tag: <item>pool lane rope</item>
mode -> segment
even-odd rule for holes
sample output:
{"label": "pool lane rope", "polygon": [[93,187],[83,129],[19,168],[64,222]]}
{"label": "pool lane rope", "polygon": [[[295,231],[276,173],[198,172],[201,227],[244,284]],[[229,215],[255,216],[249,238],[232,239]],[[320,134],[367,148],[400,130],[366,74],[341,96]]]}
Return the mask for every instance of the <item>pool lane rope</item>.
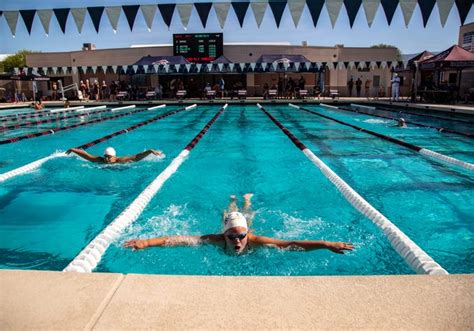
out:
{"label": "pool lane rope", "polygon": [[404,147],[421,154],[442,162],[446,164],[452,164],[474,172],[474,164],[467,162],[442,154],[401,140],[369,130],[356,126],[334,118],[290,103],[289,106],[312,114],[318,116],[328,119],[343,125],[348,126],[361,132],[367,133],[371,135],[375,136],[384,140]]}
{"label": "pool lane rope", "polygon": [[[395,225],[369,203],[334,172],[275,118],[259,104],[256,105],[269,117],[272,122],[280,128],[283,132],[306,156],[315,166],[319,168],[326,178],[330,180],[343,195],[349,203],[381,229],[394,249],[416,273],[423,274],[447,274],[449,273],[436,262],[414,242]],[[292,107],[299,107],[294,105]]]}
{"label": "pool lane rope", "polygon": [[[4,140],[0,140],[0,145],[4,144],[15,143],[22,140],[29,139],[51,134],[55,134],[57,132],[75,128],[78,127],[93,124],[118,118],[146,111],[146,109],[139,109],[137,110],[106,117],[91,120],[84,122],[74,124],[69,126],[59,127],[54,128],[35,133],[33,133],[21,136],[14,137]],[[121,110],[134,108],[137,106],[134,105],[130,106],[110,109],[111,112],[121,109]]]}
{"label": "pool lane rope", "polygon": [[[472,138],[474,137],[474,135],[469,133],[457,131],[440,127],[436,127],[409,121],[404,121],[408,124],[409,124],[420,127],[434,129],[440,132],[444,132],[449,133],[460,135],[467,137]],[[377,114],[373,114],[360,111],[358,110],[362,107],[361,106],[356,104],[351,104],[352,107],[356,108],[356,110],[340,107],[330,107],[332,108],[345,111],[358,113],[366,115],[380,118],[389,119],[394,121],[398,121],[398,119],[387,116]],[[369,107],[365,106],[363,107],[367,108]],[[373,109],[376,110],[375,106]],[[323,106],[327,107],[327,105]]]}
{"label": "pool lane rope", "polygon": [[24,113],[12,115],[7,115],[0,117],[0,122],[16,121],[24,119],[28,119],[42,117],[61,115],[74,112],[84,108],[84,106],[77,106],[73,107],[57,109],[53,109],[49,110],[45,109],[40,112],[36,111],[33,113]]}
{"label": "pool lane rope", "polygon": [[[98,110],[101,109],[105,109],[107,106],[101,106],[89,108],[84,108],[82,105],[82,108],[78,108],[79,113],[62,117],[52,117],[45,119],[33,122],[27,122],[6,126],[0,128],[0,132],[8,131],[11,130],[15,130],[24,127],[28,127],[47,123],[58,122],[69,119],[82,117],[99,114],[113,111],[111,110]],[[91,110],[95,110],[94,112],[90,112]],[[86,113],[82,113],[83,110]],[[119,110],[118,108],[114,111]]]}
{"label": "pool lane rope", "polygon": [[178,169],[185,160],[191,151],[223,112],[227,107],[226,103],[191,141],[169,165],[166,169],[157,176],[135,199],[132,203],[125,208],[118,217],[117,217],[98,235],[75,257],[63,271],[68,272],[92,272],[94,268],[98,265],[103,255],[112,242],[120,236],[124,229],[137,220],[152,199],[157,193],[163,185]]}
{"label": "pool lane rope", "polygon": [[[86,149],[105,141],[110,139],[121,134],[127,133],[136,129],[140,127],[162,119],[175,114],[195,107],[195,103],[191,108],[188,107],[179,109],[157,116],[145,121],[136,124],[132,126],[125,129],[120,130],[77,147],[75,148],[82,149]],[[0,175],[0,183],[13,177],[27,173],[37,169],[43,164],[48,161],[54,158],[68,156],[63,152],[57,152],[46,157],[35,161],[23,166],[7,172]],[[161,105],[160,108],[162,108],[167,105]],[[157,107],[151,107],[155,109]],[[148,110],[152,110],[149,107]]]}

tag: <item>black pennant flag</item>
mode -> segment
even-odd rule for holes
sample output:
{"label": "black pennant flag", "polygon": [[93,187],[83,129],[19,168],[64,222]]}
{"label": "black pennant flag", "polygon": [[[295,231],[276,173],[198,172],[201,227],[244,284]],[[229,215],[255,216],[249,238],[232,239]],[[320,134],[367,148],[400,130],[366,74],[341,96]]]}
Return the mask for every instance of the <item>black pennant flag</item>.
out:
{"label": "black pennant flag", "polygon": [[350,23],[350,27],[352,28],[356,17],[359,10],[361,6],[362,2],[362,0],[344,0],[344,4],[346,8],[348,15]]}
{"label": "black pennant flag", "polygon": [[418,3],[420,7],[422,15],[424,28],[426,26],[432,11],[436,2],[436,0],[418,0]]}
{"label": "black pennant flag", "polygon": [[31,30],[33,21],[35,16],[36,10],[21,10],[19,11],[23,19],[25,25],[27,29],[29,34],[31,34]]}
{"label": "black pennant flag", "polygon": [[284,10],[286,6],[286,1],[283,2],[278,0],[270,0],[269,3],[271,9],[273,13],[277,27],[278,29],[279,27]]}
{"label": "black pennant flag", "polygon": [[312,18],[315,28],[317,24],[325,1],[326,0],[307,0],[306,2]]}
{"label": "black pennant flag", "polygon": [[137,13],[139,9],[139,5],[123,5],[122,7],[126,17],[131,31],[133,30],[133,27]]}
{"label": "black pennant flag", "polygon": [[55,15],[62,31],[64,35],[64,32],[65,34],[67,20],[70,9],[68,8],[61,8],[57,9],[53,9]]}
{"label": "black pennant flag", "polygon": [[0,11],[0,16],[2,16],[3,15],[3,11]]}
{"label": "black pennant flag", "polygon": [[163,20],[168,27],[170,27],[172,19],[176,4],[158,4],[158,7],[162,16]]}
{"label": "black pennant flag", "polygon": [[248,1],[244,2],[240,2],[232,1],[232,6],[234,10],[239,22],[241,27],[243,26],[244,19],[250,3]]}
{"label": "black pennant flag", "polygon": [[201,21],[204,28],[206,28],[207,21],[210,10],[212,7],[212,3],[208,2],[204,2],[206,3],[194,3],[194,5],[197,11]]}
{"label": "black pennant flag", "polygon": [[94,26],[97,33],[99,32],[99,28],[101,19],[104,9],[103,5],[102,7],[87,7],[89,14]]}
{"label": "black pennant flag", "polygon": [[471,0],[455,0],[456,6],[457,6],[461,22],[461,25],[464,25],[464,23],[473,3],[473,1]]}
{"label": "black pennant flag", "polygon": [[385,13],[388,24],[390,26],[395,12],[399,2],[398,0],[397,1],[391,0],[381,0],[381,3]]}

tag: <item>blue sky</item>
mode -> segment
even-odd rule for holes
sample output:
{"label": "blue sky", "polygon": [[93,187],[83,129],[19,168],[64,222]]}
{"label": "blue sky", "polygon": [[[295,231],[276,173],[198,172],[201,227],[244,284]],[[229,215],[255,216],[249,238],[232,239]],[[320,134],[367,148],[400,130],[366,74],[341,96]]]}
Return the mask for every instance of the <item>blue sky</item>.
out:
{"label": "blue sky", "polygon": [[[317,27],[314,28],[308,9],[304,10],[298,27],[296,29],[287,6],[284,13],[279,29],[277,29],[270,9],[268,7],[261,26],[258,28],[250,7],[246,14],[243,29],[239,25],[236,17],[231,7],[225,27],[221,29],[213,9],[211,9],[206,29],[203,29],[197,12],[193,10],[187,32],[224,32],[224,42],[287,42],[297,45],[304,41],[313,46],[333,46],[337,44],[343,44],[348,47],[365,47],[381,43],[396,45],[405,54],[416,53],[425,50],[440,51],[457,43],[460,23],[457,8],[453,6],[444,29],[441,25],[437,6],[435,6],[426,27],[423,27],[420,9],[416,8],[408,28],[406,28],[400,6],[396,10],[391,26],[388,26],[382,7],[378,10],[371,28],[367,24],[363,7],[359,10],[353,28],[350,28],[344,5],[335,27],[332,28],[327,11],[323,8]],[[150,33],[139,10],[132,33],[122,12],[119,22],[118,30],[115,35],[104,11],[100,26],[100,32],[97,34],[87,14],[81,36],[79,35],[73,19],[69,14],[65,35],[61,30],[53,14],[50,25],[50,35],[46,36],[37,16],[34,21],[31,36],[26,30],[23,20],[19,17],[15,39],[11,34],[4,17],[0,17],[0,54],[10,54],[22,49],[26,49],[45,52],[80,50],[84,42],[94,43],[98,49],[128,47],[133,44],[172,44],[172,34],[186,32],[182,26],[178,13],[175,11],[170,29],[164,24],[158,10]],[[176,0],[172,1],[130,0],[84,0],[80,1],[60,0],[39,1],[35,0],[1,0],[0,10],[38,9],[53,8],[122,5],[126,4],[187,3],[192,1]],[[472,7],[465,23],[474,22],[474,11]],[[198,2],[210,2],[208,0]]]}

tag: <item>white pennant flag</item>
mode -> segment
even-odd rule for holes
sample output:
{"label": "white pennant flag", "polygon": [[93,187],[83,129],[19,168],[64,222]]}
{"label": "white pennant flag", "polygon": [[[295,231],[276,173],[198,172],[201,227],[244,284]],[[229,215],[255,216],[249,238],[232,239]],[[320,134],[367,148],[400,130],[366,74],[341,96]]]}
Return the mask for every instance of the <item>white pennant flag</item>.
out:
{"label": "white pennant flag", "polygon": [[158,67],[160,67],[156,64],[154,65],[153,66],[155,73],[158,73]]}
{"label": "white pennant flag", "polygon": [[444,27],[450,12],[453,6],[454,2],[454,0],[437,0],[437,4],[438,6],[441,24],[444,29]]}
{"label": "white pennant flag", "polygon": [[138,69],[138,65],[133,65],[132,68],[134,72],[135,73],[136,73]]}
{"label": "white pennant flag", "polygon": [[73,68],[72,66],[72,70],[73,74],[77,74],[78,70],[78,68],[74,66]]}
{"label": "white pennant flag", "polygon": [[87,69],[87,66],[81,66],[82,72],[85,73],[86,73]]}
{"label": "white pennant flag", "polygon": [[305,66],[306,70],[309,70],[310,69],[311,63],[309,62],[305,62]]}
{"label": "white pennant flag", "polygon": [[230,63],[229,66],[231,73],[234,69],[234,63]]}
{"label": "white pennant flag", "polygon": [[165,72],[169,72],[170,66],[169,64],[165,64],[163,65],[163,69]]}
{"label": "white pennant flag", "polygon": [[118,66],[116,65],[112,65],[112,69],[115,75],[117,72],[117,70]]}
{"label": "white pennant flag", "polygon": [[113,29],[113,32],[116,33],[117,31],[118,22],[121,12],[122,7],[120,6],[112,6],[110,7],[105,7],[105,10],[108,17],[110,23]]}
{"label": "white pennant flag", "polygon": [[260,28],[266,9],[268,5],[268,2],[265,0],[264,1],[258,2],[251,2],[250,6],[251,6],[258,28]]}
{"label": "white pennant flag", "polygon": [[107,66],[101,66],[102,70],[104,74],[107,72]]}
{"label": "white pennant flag", "polygon": [[381,64],[381,68],[384,69],[387,67],[387,62],[386,61],[382,61]]}
{"label": "white pennant flag", "polygon": [[243,71],[245,67],[245,63],[239,63],[239,66],[242,71]]}
{"label": "white pennant flag", "polygon": [[354,61],[350,61],[348,65],[348,69],[353,70],[355,66],[355,65]]}
{"label": "white pennant flag", "polygon": [[333,63],[332,62],[328,62],[327,65],[327,66],[329,69],[330,70],[334,70],[335,68]]}
{"label": "white pennant flag", "polygon": [[52,67],[52,71],[55,76],[57,73],[58,68],[56,67]]}
{"label": "white pennant flag", "polygon": [[20,11],[4,11],[3,14],[7,23],[9,27],[13,37],[15,37],[16,33],[16,28],[18,20],[19,12]]}
{"label": "white pennant flag", "polygon": [[210,63],[208,64],[207,65],[207,70],[210,72],[212,68],[212,64]]}
{"label": "white pennant flag", "polygon": [[92,71],[95,75],[97,71],[97,66],[92,66],[91,69],[92,67]]}
{"label": "white pennant flag", "polygon": [[147,25],[148,31],[151,32],[151,30],[155,14],[157,9],[157,5],[141,5],[140,8],[144,17],[145,21]]}
{"label": "white pennant flag", "polygon": [[214,3],[213,6],[215,12],[219,22],[221,29],[223,29],[225,24],[228,13],[230,7],[230,3]]}
{"label": "white pennant flag", "polygon": [[145,68],[145,73],[149,72],[150,70],[150,66],[152,65],[146,65],[144,66]]}
{"label": "white pennant flag", "polygon": [[290,63],[285,61],[284,63],[283,61],[284,70],[287,71],[288,67],[289,69]]}
{"label": "white pennant flag", "polygon": [[371,69],[374,70],[377,66],[377,65],[376,61],[371,61],[370,64]]}
{"label": "white pennant flag", "polygon": [[191,64],[189,63],[190,64],[185,64],[186,69],[188,73],[190,72]]}
{"label": "white pennant flag", "polygon": [[176,7],[178,12],[183,26],[186,31],[188,26],[191,13],[192,12],[193,4],[177,4]]}
{"label": "white pennant flag", "polygon": [[345,69],[345,66],[343,62],[339,61],[337,65],[339,70],[341,70]]}
{"label": "white pennant flag", "polygon": [[202,66],[202,64],[201,63],[197,63],[196,65],[198,73],[199,71],[200,73]]}
{"label": "white pennant flag", "polygon": [[317,69],[320,70],[322,66],[322,63],[320,62],[316,62]]}
{"label": "white pennant flag", "polygon": [[305,6],[306,0],[288,0],[288,6],[294,23],[295,27],[297,27],[303,11]]}
{"label": "white pennant flag", "polygon": [[52,15],[53,11],[50,9],[46,9],[44,10],[37,10],[37,14],[40,19],[41,22],[46,35],[47,37],[49,34],[49,30],[50,22]]}
{"label": "white pennant flag", "polygon": [[276,62],[273,62],[271,66],[274,72],[275,71],[277,70],[277,66],[278,66]]}
{"label": "white pennant flag", "polygon": [[294,62],[294,69],[295,71],[299,71],[300,63],[301,62]]}
{"label": "white pennant flag", "polygon": [[417,2],[417,0],[399,0],[400,6],[401,9],[403,14],[406,27],[408,28],[409,23],[411,19],[413,12],[415,9]]}
{"label": "white pennant flag", "polygon": [[222,72],[224,64],[222,63],[218,63],[218,67],[220,72]]}
{"label": "white pennant flag", "polygon": [[38,75],[38,68],[37,67],[33,67],[32,70],[32,74],[37,75]]}
{"label": "white pennant flag", "polygon": [[250,63],[250,68],[251,66],[252,71],[254,71],[256,66],[256,63]]}
{"label": "white pennant flag", "polygon": [[79,34],[81,34],[85,18],[86,10],[86,8],[71,8],[71,13],[73,17],[77,27]]}
{"label": "white pennant flag", "polygon": [[63,67],[65,66],[61,67],[63,74],[66,74],[67,72],[67,67]]}
{"label": "white pennant flag", "polygon": [[380,0],[363,0],[363,5],[367,21],[369,28],[372,24],[380,4]]}
{"label": "white pennant flag", "polygon": [[343,0],[333,0],[329,1],[326,1],[326,7],[329,14],[332,25],[333,29],[334,28],[340,12],[343,2]]}
{"label": "white pennant flag", "polygon": [[366,62],[363,61],[359,62],[358,68],[360,69],[364,69],[365,67],[365,63]]}

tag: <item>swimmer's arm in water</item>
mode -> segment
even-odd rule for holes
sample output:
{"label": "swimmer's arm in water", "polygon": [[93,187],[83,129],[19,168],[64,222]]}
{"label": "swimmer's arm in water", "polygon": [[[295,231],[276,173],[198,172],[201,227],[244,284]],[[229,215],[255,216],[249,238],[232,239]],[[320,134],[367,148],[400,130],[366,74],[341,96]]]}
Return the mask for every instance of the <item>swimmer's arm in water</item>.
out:
{"label": "swimmer's arm in water", "polygon": [[255,245],[267,246],[271,246],[283,249],[302,249],[307,250],[324,249],[328,249],[336,253],[340,254],[344,254],[344,250],[353,250],[354,246],[350,243],[338,242],[333,242],[321,240],[281,240],[268,237],[252,235],[249,239],[251,239],[251,243]]}
{"label": "swimmer's arm in water", "polygon": [[222,243],[224,239],[223,235],[219,235],[209,234],[211,235],[195,236],[169,236],[147,239],[136,239],[128,241],[124,244],[124,247],[129,248],[138,249],[142,249],[150,247],[164,247],[187,246],[195,246],[205,244],[217,244]]}
{"label": "swimmer's arm in water", "polygon": [[119,162],[136,162],[141,160],[148,156],[148,155],[153,154],[158,156],[162,155],[162,152],[157,150],[151,149],[148,150],[131,156],[119,157],[117,158]]}
{"label": "swimmer's arm in water", "polygon": [[68,150],[67,149],[66,154],[70,154],[72,152],[85,159],[91,162],[99,163],[103,162],[103,159],[100,157],[92,155],[81,149],[73,148],[72,148]]}

